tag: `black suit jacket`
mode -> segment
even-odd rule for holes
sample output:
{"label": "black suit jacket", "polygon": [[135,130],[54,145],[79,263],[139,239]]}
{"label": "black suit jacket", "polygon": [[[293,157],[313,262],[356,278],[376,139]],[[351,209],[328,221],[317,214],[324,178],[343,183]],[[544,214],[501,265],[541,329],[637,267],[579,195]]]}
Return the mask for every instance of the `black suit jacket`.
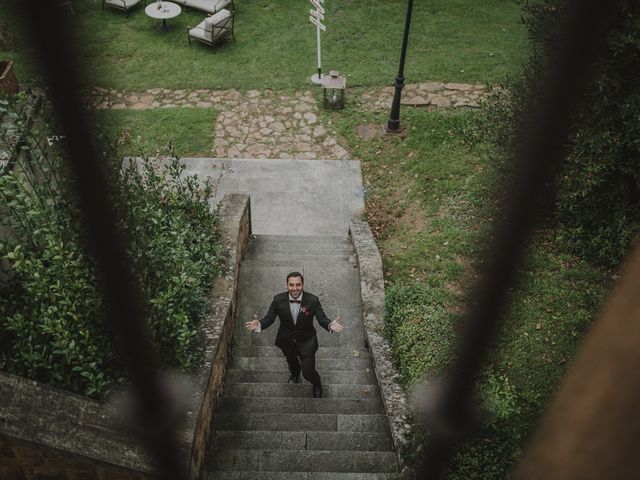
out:
{"label": "black suit jacket", "polygon": [[260,321],[262,329],[268,328],[275,320],[276,316],[280,319],[280,324],[276,338],[275,345],[286,351],[297,348],[300,353],[308,355],[317,352],[318,346],[316,331],[313,324],[314,316],[322,327],[329,331],[330,320],[323,310],[318,297],[305,291],[302,295],[302,299],[296,323],[294,324],[290,309],[289,292],[280,293],[274,297],[267,313]]}

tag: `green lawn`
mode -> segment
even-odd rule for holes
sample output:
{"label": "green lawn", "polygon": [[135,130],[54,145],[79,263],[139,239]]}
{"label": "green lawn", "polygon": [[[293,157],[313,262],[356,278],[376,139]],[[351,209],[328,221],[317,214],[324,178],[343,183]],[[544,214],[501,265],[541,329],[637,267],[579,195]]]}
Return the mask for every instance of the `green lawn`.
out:
{"label": "green lawn", "polygon": [[213,109],[184,107],[183,108],[136,110],[105,110],[97,112],[95,117],[101,126],[102,131],[110,132],[114,139],[118,141],[120,153],[125,156],[132,156],[139,155],[143,152],[148,155],[152,155],[158,150],[163,150],[170,145],[182,156],[186,157],[195,156],[210,156],[213,144],[213,128],[215,121],[216,113]]}
{"label": "green lawn", "polygon": [[[148,18],[141,7],[127,14],[111,10],[102,11],[99,0],[76,0],[75,38],[86,66],[85,80],[87,84],[127,90],[137,90],[156,87],[177,88],[250,89],[254,88],[299,89],[309,87],[309,76],[316,71],[316,30],[308,21],[310,3],[300,0],[236,0],[236,41],[227,43],[214,50],[201,45],[187,45],[186,25],[196,25],[204,14],[188,10],[168,23],[174,28],[167,32],[157,30],[158,21]],[[406,82],[440,81],[479,82],[500,81],[506,74],[515,74],[526,54],[527,44],[517,2],[512,0],[490,0],[483,2],[456,0],[435,0],[415,3],[405,69]],[[349,75],[349,86],[391,85],[397,72],[407,0],[387,0],[375,3],[368,0],[330,1],[325,2],[327,31],[322,40],[324,70],[336,69]],[[21,82],[37,82],[36,75],[26,52],[28,35],[15,31],[15,20],[6,9],[0,15],[4,29],[8,31],[0,47],[0,56],[16,59],[17,76]]]}

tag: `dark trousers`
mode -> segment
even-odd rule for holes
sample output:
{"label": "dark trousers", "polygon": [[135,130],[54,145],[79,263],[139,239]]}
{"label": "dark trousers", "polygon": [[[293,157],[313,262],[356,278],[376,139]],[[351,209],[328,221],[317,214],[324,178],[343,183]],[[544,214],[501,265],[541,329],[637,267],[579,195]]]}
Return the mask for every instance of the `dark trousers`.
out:
{"label": "dark trousers", "polygon": [[315,368],[315,353],[302,355],[294,345],[293,348],[282,349],[287,361],[291,373],[295,375],[299,374],[301,370],[304,378],[315,386],[321,385],[321,380],[319,375]]}

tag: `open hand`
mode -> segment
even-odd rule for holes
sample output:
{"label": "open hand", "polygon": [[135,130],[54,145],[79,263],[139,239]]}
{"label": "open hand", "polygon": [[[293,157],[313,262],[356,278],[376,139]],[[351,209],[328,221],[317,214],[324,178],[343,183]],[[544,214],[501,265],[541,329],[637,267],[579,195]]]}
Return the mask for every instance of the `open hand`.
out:
{"label": "open hand", "polygon": [[336,333],[340,333],[344,328],[338,321],[339,321],[341,317],[337,316],[335,320],[334,320],[329,324],[329,328],[332,332]]}
{"label": "open hand", "polygon": [[258,319],[257,314],[254,313],[251,321],[245,323],[245,326],[248,330],[253,331],[257,330],[260,326],[260,323]]}

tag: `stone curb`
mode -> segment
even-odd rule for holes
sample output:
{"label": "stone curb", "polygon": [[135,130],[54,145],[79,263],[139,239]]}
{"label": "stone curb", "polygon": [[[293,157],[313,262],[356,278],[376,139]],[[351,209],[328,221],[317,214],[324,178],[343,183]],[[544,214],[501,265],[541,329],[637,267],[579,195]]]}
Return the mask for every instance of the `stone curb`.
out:
{"label": "stone curb", "polygon": [[[118,404],[101,402],[21,377],[0,371],[0,478],[22,478],[23,472],[42,473],[63,480],[82,478],[99,478],[105,480],[135,480],[157,478],[153,462],[146,450],[130,432],[124,432],[117,424]],[[230,193],[223,198],[220,211],[221,234],[229,255],[225,275],[217,280],[212,290],[214,304],[211,313],[204,319],[202,329],[206,344],[206,361],[189,379],[188,391],[179,392],[189,399],[187,418],[178,427],[177,436],[179,448],[189,464],[191,480],[198,477],[215,411],[215,402],[222,392],[223,383],[235,314],[238,266],[247,245],[250,229],[249,196]]]}
{"label": "stone curb", "polygon": [[399,468],[401,472],[408,466],[405,460],[411,447],[408,400],[404,391],[399,383],[400,376],[392,362],[391,347],[383,334],[384,326],[384,288],[382,262],[380,254],[367,222],[351,221],[350,226],[350,234],[359,264],[362,304],[366,340],[373,359],[376,378],[380,389],[397,457]]}

